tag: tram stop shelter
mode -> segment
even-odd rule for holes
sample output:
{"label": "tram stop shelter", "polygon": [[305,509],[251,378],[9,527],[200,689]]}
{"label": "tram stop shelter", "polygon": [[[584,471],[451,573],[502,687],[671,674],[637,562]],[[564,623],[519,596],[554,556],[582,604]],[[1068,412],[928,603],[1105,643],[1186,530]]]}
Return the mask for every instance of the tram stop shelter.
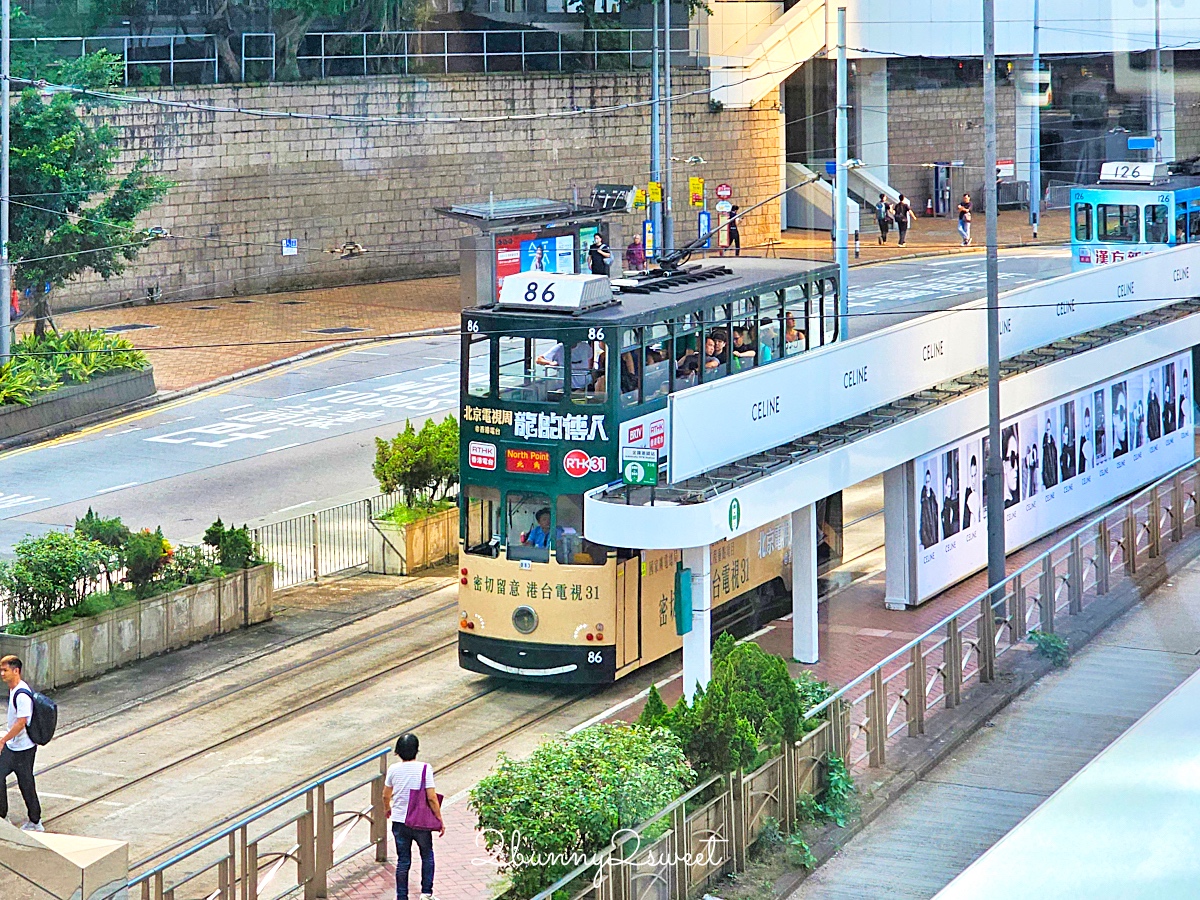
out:
{"label": "tram stop shelter", "polygon": [[[970,453],[976,461],[981,489],[987,424],[985,301],[980,300],[673,394],[669,398],[669,434],[664,449],[671,482],[652,491],[615,482],[585,495],[585,537],[602,544],[683,550],[683,566],[691,572],[692,626],[683,638],[685,696],[708,684],[711,672],[712,546],[782,518],[790,519],[793,656],[804,664],[818,661],[816,502],[873,476],[883,474],[887,607],[898,609],[916,605],[986,565],[986,525],[975,506],[975,522],[929,535],[927,490],[954,466],[955,503],[961,510]],[[1005,510],[1008,550],[1015,550],[1192,459],[1191,349],[1200,343],[1200,294],[1190,272],[1200,273],[1200,246],[1189,245],[1019,288],[1001,295],[1002,455],[1006,461]],[[1022,488],[1021,478],[1033,473],[1021,456],[1047,435],[1071,449],[1072,467],[1056,448],[1054,485]],[[1163,396],[1170,383],[1171,431],[1162,428]],[[1161,425],[1147,430],[1144,406],[1138,421],[1135,402],[1148,405]],[[1079,444],[1085,430],[1091,447]]]}

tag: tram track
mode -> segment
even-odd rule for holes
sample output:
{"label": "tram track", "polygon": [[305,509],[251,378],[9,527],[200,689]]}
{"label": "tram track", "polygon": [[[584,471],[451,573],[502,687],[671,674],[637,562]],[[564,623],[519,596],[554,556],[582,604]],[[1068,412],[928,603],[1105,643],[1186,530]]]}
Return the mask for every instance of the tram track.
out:
{"label": "tram track", "polygon": [[[149,702],[178,693],[236,669],[243,668],[261,659],[319,638],[385,612],[388,608],[367,611],[349,618],[332,628],[316,628],[264,646],[251,653],[219,666],[205,670],[203,676],[179,681],[77,721],[57,732],[59,739],[137,708]],[[422,622],[436,614],[456,608],[457,599],[390,626],[384,626],[369,634],[360,637],[340,648],[329,651],[330,654],[361,646],[375,637],[382,636],[404,627]],[[402,603],[410,603],[455,584],[454,579],[445,579],[445,583],[432,586],[406,598]],[[260,685],[284,673],[274,673],[236,688],[238,692]],[[205,703],[198,703],[188,710],[199,708]],[[211,698],[207,703],[221,698]],[[48,771],[51,767],[39,771]]]}
{"label": "tram track", "polygon": [[[364,676],[356,678],[332,691],[303,703],[274,713],[259,722],[216,741],[208,743],[180,757],[102,792],[48,818],[47,824],[59,821],[147,782],[191,761],[248,738],[280,723],[285,719],[317,709],[396,672],[454,649],[458,640],[454,637]],[[111,747],[116,741],[107,741],[103,744],[79,752],[44,769],[40,773],[71,764]],[[176,721],[185,711],[162,718],[158,725]],[[122,740],[145,732],[141,729],[121,736]],[[230,700],[229,695],[223,693],[217,700]],[[195,707],[210,705],[206,702]]]}

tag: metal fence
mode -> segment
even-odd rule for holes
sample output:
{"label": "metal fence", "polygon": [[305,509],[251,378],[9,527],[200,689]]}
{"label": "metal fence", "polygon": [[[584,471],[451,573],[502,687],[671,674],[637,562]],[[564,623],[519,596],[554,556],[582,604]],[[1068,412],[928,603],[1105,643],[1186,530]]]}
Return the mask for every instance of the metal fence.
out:
{"label": "metal fence", "polygon": [[54,63],[104,50],[114,53],[123,60],[123,86],[144,86],[210,83],[219,82],[216,39],[212,34],[194,35],[162,35],[94,37],[56,37],[14,38],[12,43],[28,48],[27,55],[33,78],[45,77],[47,67]]}
{"label": "metal fence", "polygon": [[280,589],[366,566],[369,558],[369,543],[374,532],[370,520],[402,502],[400,493],[384,494],[299,516],[253,529],[252,536],[266,560],[273,564],[275,576],[274,587]]}

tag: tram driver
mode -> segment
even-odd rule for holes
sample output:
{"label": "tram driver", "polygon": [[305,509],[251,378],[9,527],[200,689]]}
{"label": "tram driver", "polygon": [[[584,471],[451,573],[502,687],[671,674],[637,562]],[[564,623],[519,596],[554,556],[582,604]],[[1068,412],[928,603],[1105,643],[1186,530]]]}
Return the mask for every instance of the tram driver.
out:
{"label": "tram driver", "polygon": [[[551,511],[547,506],[537,510],[534,517],[536,522],[523,537],[522,544],[541,549],[549,549],[550,541]],[[561,537],[564,530],[560,527],[555,529],[556,537]]]}

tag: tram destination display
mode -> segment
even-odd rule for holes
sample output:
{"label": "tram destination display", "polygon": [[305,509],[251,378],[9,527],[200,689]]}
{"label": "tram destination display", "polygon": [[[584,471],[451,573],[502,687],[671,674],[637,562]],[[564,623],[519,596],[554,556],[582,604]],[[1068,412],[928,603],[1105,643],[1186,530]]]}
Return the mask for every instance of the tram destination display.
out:
{"label": "tram destination display", "polygon": [[[1187,463],[1193,456],[1191,354],[1181,354],[1129,372],[1002,422],[1001,451],[1006,548],[1010,552]],[[915,460],[914,532],[917,545],[917,589],[920,602],[987,565],[986,517],[990,500],[985,493],[986,431],[981,431]]]}

